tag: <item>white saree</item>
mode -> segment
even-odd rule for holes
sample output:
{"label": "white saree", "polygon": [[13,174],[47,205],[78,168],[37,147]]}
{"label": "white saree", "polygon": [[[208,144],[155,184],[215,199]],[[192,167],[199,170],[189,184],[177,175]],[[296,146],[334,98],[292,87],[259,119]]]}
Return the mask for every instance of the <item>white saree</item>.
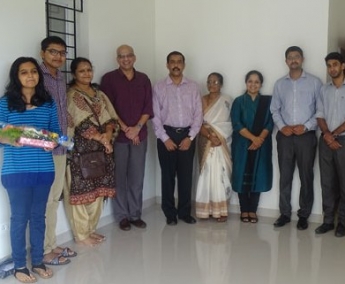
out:
{"label": "white saree", "polygon": [[196,194],[196,216],[199,218],[209,218],[210,215],[215,218],[219,218],[223,216],[228,216],[228,203],[231,193],[231,187],[230,180],[232,168],[230,153],[230,149],[232,129],[230,118],[231,101],[230,97],[221,95],[215,103],[204,110],[204,126],[210,129],[211,132],[215,133],[222,143],[219,147],[211,147],[211,142],[200,134],[198,138],[199,153],[200,173],[197,185]]}

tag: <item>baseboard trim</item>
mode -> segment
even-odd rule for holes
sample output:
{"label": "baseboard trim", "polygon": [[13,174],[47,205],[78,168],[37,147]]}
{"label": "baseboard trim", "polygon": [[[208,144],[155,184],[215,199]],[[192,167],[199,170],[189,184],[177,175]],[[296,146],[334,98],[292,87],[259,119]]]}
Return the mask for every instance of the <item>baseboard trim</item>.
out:
{"label": "baseboard trim", "polygon": [[[68,242],[72,240],[73,240],[73,235],[70,229],[67,231],[62,233],[58,235],[57,234],[58,245],[60,245]],[[98,226],[98,228],[108,225],[115,222],[115,220],[113,214],[107,214],[109,215],[102,216],[100,219]],[[152,206],[156,204],[156,197],[154,197],[143,201],[143,212],[144,212]]]}

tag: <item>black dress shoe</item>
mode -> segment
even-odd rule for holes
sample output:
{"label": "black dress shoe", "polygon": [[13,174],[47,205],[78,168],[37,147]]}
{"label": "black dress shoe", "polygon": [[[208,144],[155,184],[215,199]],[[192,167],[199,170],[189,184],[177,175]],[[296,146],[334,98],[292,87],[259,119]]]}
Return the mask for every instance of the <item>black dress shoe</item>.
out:
{"label": "black dress shoe", "polygon": [[128,231],[132,228],[131,227],[129,220],[126,218],[125,218],[121,220],[119,224],[119,227],[121,230]]}
{"label": "black dress shoe", "polygon": [[147,227],[147,225],[143,220],[139,218],[140,219],[135,220],[131,220],[130,223],[136,227],[138,228],[142,228],[142,229]]}
{"label": "black dress shoe", "polygon": [[167,218],[166,222],[167,224],[168,225],[173,226],[177,225],[177,218],[175,217],[171,217],[173,218]]}
{"label": "black dress shoe", "polygon": [[334,224],[332,223],[323,223],[323,224],[316,228],[315,231],[316,234],[323,234],[328,232],[329,231],[334,229]]}
{"label": "black dress shoe", "polygon": [[335,236],[338,237],[344,237],[345,235],[345,227],[342,223],[338,223],[335,233]]}
{"label": "black dress shoe", "polygon": [[183,220],[185,223],[190,224],[194,224],[196,223],[196,219],[189,215],[184,217],[179,217],[179,219]]}
{"label": "black dress shoe", "polygon": [[287,216],[282,214],[275,222],[274,225],[274,227],[281,227],[283,226],[291,221],[290,217]]}
{"label": "black dress shoe", "polygon": [[303,217],[299,217],[299,219],[297,223],[297,226],[296,226],[298,230],[304,230],[308,228],[308,225],[307,218]]}

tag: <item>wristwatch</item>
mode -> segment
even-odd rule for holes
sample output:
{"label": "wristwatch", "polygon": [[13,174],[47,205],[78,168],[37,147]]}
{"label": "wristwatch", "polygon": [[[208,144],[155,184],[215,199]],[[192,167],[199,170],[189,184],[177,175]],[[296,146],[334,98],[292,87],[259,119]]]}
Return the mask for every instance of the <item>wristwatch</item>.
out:
{"label": "wristwatch", "polygon": [[135,126],[140,129],[141,129],[143,125],[139,123]]}

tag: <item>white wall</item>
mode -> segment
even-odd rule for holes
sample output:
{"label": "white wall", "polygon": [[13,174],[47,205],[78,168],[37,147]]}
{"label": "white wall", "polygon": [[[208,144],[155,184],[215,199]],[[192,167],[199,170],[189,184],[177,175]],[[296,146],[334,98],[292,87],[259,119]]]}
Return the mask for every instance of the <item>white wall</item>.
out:
{"label": "white wall", "polygon": [[[132,0],[123,1],[119,0],[102,0],[102,2],[88,0],[86,14],[88,17],[88,24],[81,25],[88,28],[88,38],[85,38],[85,45],[89,46],[88,53],[89,57],[95,66],[95,82],[100,82],[101,77],[107,72],[112,70],[118,67],[116,60],[116,48],[122,44],[128,44],[133,47],[137,58],[135,65],[136,70],[146,73],[152,79],[154,75],[155,45],[154,46],[155,28],[154,14],[155,0],[149,0],[142,1]],[[156,174],[155,143],[155,139],[152,130],[149,134],[147,157],[146,161],[143,198],[151,203],[155,201],[155,178]],[[109,205],[105,210],[104,214],[111,213]]]}
{"label": "white wall", "polygon": [[[5,86],[8,82],[8,75],[10,66],[14,60],[20,56],[32,56],[39,60],[40,41],[46,35],[45,16],[45,9],[43,1],[29,0],[24,1],[16,0],[10,1],[1,1],[0,18],[0,33],[1,37],[0,48],[0,97],[3,94]],[[10,254],[11,250],[9,242],[9,220],[10,212],[7,194],[0,182],[0,259]],[[0,166],[2,163],[2,149],[0,155]]]}
{"label": "white wall", "polygon": [[[223,88],[223,93],[229,94],[234,98],[243,93],[245,87],[244,82],[244,76],[250,69],[258,69],[263,73],[265,80],[262,91],[266,94],[271,94],[274,82],[287,72],[284,55],[286,48],[292,45],[299,45],[305,52],[305,70],[319,76],[323,81],[326,77],[323,59],[327,52],[328,18],[328,1],[301,0],[248,0],[244,1],[234,0],[177,0],[173,1],[165,0],[158,0],[156,4],[156,79],[166,76],[167,72],[165,65],[167,54],[173,50],[180,50],[186,57],[186,67],[185,74],[199,82],[202,86],[205,94],[206,90],[205,82],[207,75],[213,71],[218,71],[224,75],[225,84]],[[278,209],[278,169],[275,145],[274,146],[274,185],[272,190],[268,193],[263,194],[260,204],[261,208]],[[313,213],[321,214],[321,199],[318,167],[315,166],[315,201]],[[299,179],[295,176],[293,187],[293,211],[298,210]],[[237,197],[234,196],[232,203],[237,203]],[[157,189],[157,195],[160,195],[159,183]]]}
{"label": "white wall", "polygon": [[[143,1],[131,0],[85,0],[85,12],[78,15],[80,21],[78,42],[80,47],[78,55],[89,57],[95,66],[95,82],[99,80],[104,73],[116,67],[114,55],[117,46],[124,43],[132,45],[137,55],[136,68],[148,74],[153,83],[168,74],[165,65],[166,55],[173,50],[180,50],[186,55],[187,63],[185,74],[201,83],[204,93],[206,88],[204,83],[208,74],[213,71],[220,71],[225,77],[224,92],[235,98],[244,91],[244,76],[247,71],[256,68],[263,72],[265,79],[263,93],[270,94],[275,81],[287,72],[284,60],[284,50],[291,45],[300,45],[305,51],[305,69],[319,76],[324,80],[326,76],[323,59],[327,52],[329,44],[339,37],[340,32],[332,33],[338,22],[331,22],[332,28],[328,29],[328,0],[245,0],[147,0]],[[27,55],[39,58],[39,43],[45,36],[45,8],[44,1],[30,0],[18,0],[6,1],[2,0],[0,12],[0,34],[2,38],[0,45],[0,88],[4,90],[10,65],[17,56]],[[160,197],[160,170],[158,165],[154,138],[151,131],[149,142],[144,189],[144,201],[151,201],[156,195]],[[263,208],[278,209],[278,179],[276,154],[274,150],[275,173],[274,178],[274,187],[272,191],[263,195],[260,206]],[[9,223],[9,211],[7,195],[4,189],[0,187],[0,225]],[[318,167],[315,167],[315,203],[313,213],[321,214],[321,203]],[[8,231],[0,231],[0,259],[10,253]],[[57,229],[57,234],[65,233],[69,228],[61,205],[58,212],[59,223]],[[299,184],[296,176],[294,183],[293,208],[297,209],[298,200],[297,195]],[[102,216],[108,217],[112,213],[108,204]],[[342,5],[342,0],[331,0],[338,5]],[[328,40],[328,31],[332,38]]]}

